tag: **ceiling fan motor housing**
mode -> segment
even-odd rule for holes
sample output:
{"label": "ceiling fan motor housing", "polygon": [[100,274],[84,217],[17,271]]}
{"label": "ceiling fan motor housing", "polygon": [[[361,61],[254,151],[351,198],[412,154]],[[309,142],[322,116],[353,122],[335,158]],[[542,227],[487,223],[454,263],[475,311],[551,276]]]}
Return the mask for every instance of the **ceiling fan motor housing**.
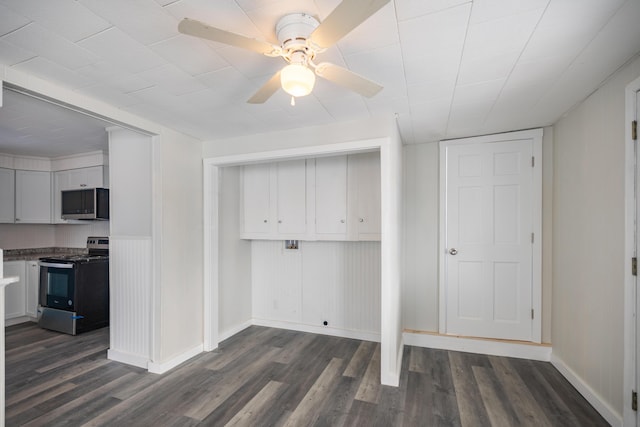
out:
{"label": "ceiling fan motor housing", "polygon": [[307,45],[307,40],[314,30],[318,27],[319,23],[314,17],[304,13],[295,13],[286,15],[279,20],[276,26],[276,35],[285,53],[284,57],[290,62],[297,62],[294,53],[299,52],[303,52],[305,57],[312,60],[316,52]]}

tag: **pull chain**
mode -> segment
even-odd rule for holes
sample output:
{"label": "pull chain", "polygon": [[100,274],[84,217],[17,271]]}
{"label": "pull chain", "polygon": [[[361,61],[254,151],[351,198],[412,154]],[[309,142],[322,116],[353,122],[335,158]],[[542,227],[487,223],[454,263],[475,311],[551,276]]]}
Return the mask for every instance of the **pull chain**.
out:
{"label": "pull chain", "polygon": [[293,106],[295,106],[295,97],[293,96],[292,95],[290,105]]}

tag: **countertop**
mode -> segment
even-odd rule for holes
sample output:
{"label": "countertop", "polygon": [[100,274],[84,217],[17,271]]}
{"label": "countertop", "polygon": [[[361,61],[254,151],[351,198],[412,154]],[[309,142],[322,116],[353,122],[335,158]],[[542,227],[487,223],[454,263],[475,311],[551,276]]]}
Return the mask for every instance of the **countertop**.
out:
{"label": "countertop", "polygon": [[49,247],[45,248],[37,248],[15,249],[4,249],[3,257],[3,261],[37,260],[39,258],[55,256],[68,255],[85,254],[89,251],[85,248]]}

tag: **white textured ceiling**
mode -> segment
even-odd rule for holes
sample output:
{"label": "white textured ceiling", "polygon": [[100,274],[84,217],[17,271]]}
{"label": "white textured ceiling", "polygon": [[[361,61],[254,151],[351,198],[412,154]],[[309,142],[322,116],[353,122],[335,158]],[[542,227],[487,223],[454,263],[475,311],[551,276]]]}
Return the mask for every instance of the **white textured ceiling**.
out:
{"label": "white textured ceiling", "polygon": [[[317,62],[328,61],[341,65],[382,84],[385,89],[370,100],[319,79],[312,95],[299,99],[293,108],[282,90],[261,106],[245,102],[284,62],[279,58],[270,58],[248,51],[182,35],[177,30],[178,21],[187,16],[218,27],[276,44],[274,26],[279,17],[292,12],[305,12],[323,20],[336,6],[340,0],[0,0],[0,64],[32,74],[204,140],[208,140],[372,117],[381,114],[396,114],[403,142],[412,143],[550,125],[599,86],[608,76],[640,52],[640,0],[393,0],[329,50],[320,55]],[[0,130],[11,128],[11,120],[1,120]]]}

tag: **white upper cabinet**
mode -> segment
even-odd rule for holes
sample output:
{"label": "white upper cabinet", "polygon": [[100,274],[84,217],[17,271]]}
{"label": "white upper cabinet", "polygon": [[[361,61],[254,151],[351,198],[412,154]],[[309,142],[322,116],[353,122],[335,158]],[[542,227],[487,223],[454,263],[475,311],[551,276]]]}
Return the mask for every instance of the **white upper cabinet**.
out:
{"label": "white upper cabinet", "polygon": [[243,203],[244,225],[244,234],[249,235],[253,235],[257,234],[268,235],[272,230],[272,223],[273,221],[270,209],[271,203],[271,190],[270,186],[271,164],[258,164],[256,165],[248,165],[243,167]]}
{"label": "white upper cabinet", "polygon": [[15,200],[15,219],[16,223],[51,223],[51,172],[15,170],[15,187],[16,191]]}
{"label": "white upper cabinet", "polygon": [[315,228],[316,238],[320,240],[329,239],[345,239],[347,230],[347,156],[321,157],[315,160]]}
{"label": "white upper cabinet", "polygon": [[307,232],[306,221],[306,160],[296,160],[294,161],[280,162],[276,164],[277,184],[277,230],[280,235],[286,235],[294,239]]}
{"label": "white upper cabinet", "polygon": [[0,168],[0,223],[13,223],[15,220],[15,171],[12,169],[8,169]]}
{"label": "white upper cabinet", "polygon": [[61,192],[65,190],[81,189],[86,188],[99,188],[108,187],[108,169],[103,166],[95,166],[91,167],[82,168],[58,171],[54,173],[53,210],[53,223],[81,222],[79,221],[69,221],[61,218]]}
{"label": "white upper cabinet", "polygon": [[270,164],[248,165],[243,167],[242,198],[243,227],[240,237],[245,239],[294,240],[380,240],[381,211],[380,192],[380,158],[378,152],[279,162]]}
{"label": "white upper cabinet", "polygon": [[306,160],[297,160],[268,164],[248,165],[243,167],[242,192],[243,207],[242,211],[244,216],[242,237],[249,239],[299,239],[305,236],[307,230],[306,223]]}
{"label": "white upper cabinet", "polygon": [[349,240],[380,240],[381,230],[381,200],[380,157],[379,152],[374,152],[349,156],[349,193],[350,197],[349,204],[350,217],[348,230]]}

